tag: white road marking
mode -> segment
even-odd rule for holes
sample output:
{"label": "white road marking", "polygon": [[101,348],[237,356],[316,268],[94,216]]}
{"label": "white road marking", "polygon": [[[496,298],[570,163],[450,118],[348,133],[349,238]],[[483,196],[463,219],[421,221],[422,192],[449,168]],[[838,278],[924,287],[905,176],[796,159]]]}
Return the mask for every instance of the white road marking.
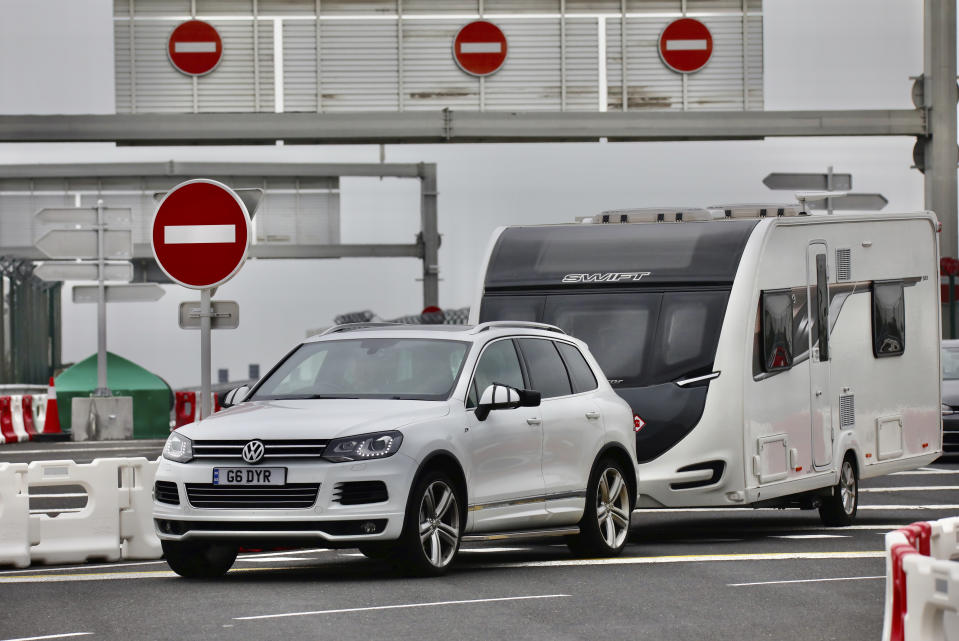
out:
{"label": "white road marking", "polygon": [[268,563],[286,561],[312,561],[317,559],[310,557],[293,557],[289,556],[285,557],[275,556],[266,556],[264,557],[241,559],[247,562],[258,562]]}
{"label": "white road marking", "polygon": [[164,227],[164,244],[190,244],[213,243],[236,243],[236,225],[226,225],[169,225]]}
{"label": "white road marking", "polygon": [[73,633],[69,633],[49,635],[29,637],[24,637],[13,639],[8,639],[3,641],[37,641],[47,639],[55,639],[91,635],[95,633],[89,632],[77,632]]}
{"label": "white road marking", "polygon": [[878,493],[895,492],[918,491],[954,491],[959,490],[959,486],[909,486],[905,487],[875,488],[860,488],[860,493]]}
{"label": "white road marking", "polygon": [[460,53],[463,54],[486,53],[501,53],[502,49],[502,43],[498,42],[462,42],[460,45]]}
{"label": "white road marking", "polygon": [[36,576],[32,575],[5,577],[0,577],[0,584],[11,583],[46,583],[65,582],[111,580],[141,579],[152,578],[173,578],[177,576],[173,571],[151,571],[149,572],[130,572],[96,573]]}
{"label": "white road marking", "polygon": [[845,535],[825,534],[798,534],[794,535],[772,535],[771,538],[784,539],[821,539],[844,538],[848,538],[850,537]]}
{"label": "white road marking", "polygon": [[217,43],[214,41],[204,41],[206,42],[195,41],[191,42],[187,41],[176,41],[174,44],[174,53],[216,53]]}
{"label": "white road marking", "polygon": [[885,579],[885,576],[865,576],[861,577],[843,577],[812,579],[790,580],[758,582],[745,583],[727,584],[727,587],[739,587],[784,584],[803,583],[826,582],[845,581],[868,580]]}
{"label": "white road marking", "polygon": [[[243,560],[248,560],[253,558],[268,557],[281,557],[291,555],[306,554],[320,552],[326,552],[331,550],[324,548],[307,548],[305,549],[297,549],[285,551],[270,551],[266,552],[245,554],[238,556],[238,559]],[[902,526],[892,526],[892,529],[895,529]]]}
{"label": "white road marking", "polygon": [[890,476],[903,475],[928,475],[951,474],[959,474],[959,470],[928,468],[920,468],[917,470],[903,471],[890,474]]}
{"label": "white road marking", "polygon": [[132,447],[95,447],[73,448],[57,452],[50,450],[8,450],[1,453],[11,455],[22,454],[55,454],[59,455],[77,452],[100,451],[108,452],[119,451],[149,451],[161,447],[162,443],[154,446],[149,445]]}
{"label": "white road marking", "polygon": [[955,510],[959,509],[959,504],[930,504],[928,505],[877,505],[859,506],[858,510]]}
{"label": "white road marking", "polygon": [[697,562],[728,562],[770,560],[797,560],[885,558],[885,551],[852,551],[845,552],[773,553],[713,555],[685,555],[650,557],[623,557],[592,559],[576,559],[492,564],[481,566],[488,568],[546,567],[586,566],[603,565],[663,564]]}
{"label": "white road marking", "polygon": [[122,563],[116,563],[97,565],[80,565],[76,567],[35,568],[25,568],[17,570],[12,570],[0,571],[0,575],[15,574],[29,575],[36,573],[60,572],[97,569],[147,565],[154,564],[166,564],[162,559],[155,561],[149,561]]}
{"label": "white road marking", "polygon": [[666,51],[705,51],[707,48],[707,39],[672,39],[666,41]]}
{"label": "white road marking", "polygon": [[[777,512],[782,513],[782,509],[776,508],[722,507],[711,507],[709,508],[644,508],[635,510],[633,512],[654,514],[659,513],[712,513],[735,512]],[[938,505],[859,505],[857,510],[959,510],[959,504],[940,504]]]}
{"label": "white road marking", "polygon": [[[520,551],[527,551],[532,548],[514,547],[487,547],[485,548],[461,548],[459,553],[496,553]],[[566,547],[564,544],[560,547]]]}
{"label": "white road marking", "polygon": [[573,596],[566,594],[553,594],[551,595],[539,595],[478,599],[404,604],[323,610],[240,617],[234,617],[234,620],[257,620],[301,616],[345,613],[399,609],[457,605],[526,600],[564,598]]}

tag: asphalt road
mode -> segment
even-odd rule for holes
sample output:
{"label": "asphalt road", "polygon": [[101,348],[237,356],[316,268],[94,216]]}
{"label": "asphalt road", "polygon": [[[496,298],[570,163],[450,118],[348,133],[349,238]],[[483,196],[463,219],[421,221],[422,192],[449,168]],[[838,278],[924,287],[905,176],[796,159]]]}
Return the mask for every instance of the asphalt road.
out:
{"label": "asphalt road", "polygon": [[[911,522],[959,515],[959,462],[938,462],[925,468],[862,482],[858,521],[848,528],[825,528],[815,512],[764,510],[712,510],[636,511],[629,544],[621,557],[608,560],[575,560],[557,540],[467,544],[449,575],[436,579],[408,579],[393,574],[388,566],[362,557],[354,550],[304,550],[243,554],[227,577],[213,581],[187,581],[172,574],[163,561],[0,569],[0,640],[31,638],[152,639],[357,639],[456,639],[622,639],[740,641],[749,639],[875,641],[881,637],[884,585],[883,533]],[[0,461],[72,458],[82,462],[105,456],[158,456],[160,441],[104,444],[28,443],[0,448]],[[951,620],[952,634],[959,641],[959,619]]]}

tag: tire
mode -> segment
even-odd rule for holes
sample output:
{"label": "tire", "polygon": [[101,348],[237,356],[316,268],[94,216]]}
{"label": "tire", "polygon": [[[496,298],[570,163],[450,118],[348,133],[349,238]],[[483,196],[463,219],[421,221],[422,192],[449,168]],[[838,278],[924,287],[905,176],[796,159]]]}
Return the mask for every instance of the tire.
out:
{"label": "tire", "polygon": [[614,460],[606,458],[599,461],[592,470],[587,488],[586,508],[579,524],[580,534],[567,538],[567,543],[572,552],[578,556],[597,557],[610,557],[619,555],[625,547],[629,533],[631,508],[633,504],[629,486],[621,464]]}
{"label": "tire", "polygon": [[446,473],[437,470],[425,474],[417,481],[410,494],[407,505],[403,531],[396,544],[393,559],[396,566],[402,573],[414,576],[439,576],[445,573],[458,552],[465,522],[462,498],[454,483]]}
{"label": "tire", "polygon": [[359,551],[365,556],[370,559],[377,560],[382,560],[390,558],[394,553],[396,549],[395,543],[370,543],[358,546]]}
{"label": "tire", "polygon": [[191,542],[169,541],[162,540],[161,544],[167,563],[176,574],[186,578],[216,578],[224,575],[232,566],[236,558],[238,549],[234,546],[219,544]]}
{"label": "tire", "polygon": [[835,527],[848,526],[854,521],[858,507],[858,478],[857,469],[852,457],[848,456],[843,460],[838,482],[832,489],[831,494],[823,500],[819,510],[821,520],[825,525]]}

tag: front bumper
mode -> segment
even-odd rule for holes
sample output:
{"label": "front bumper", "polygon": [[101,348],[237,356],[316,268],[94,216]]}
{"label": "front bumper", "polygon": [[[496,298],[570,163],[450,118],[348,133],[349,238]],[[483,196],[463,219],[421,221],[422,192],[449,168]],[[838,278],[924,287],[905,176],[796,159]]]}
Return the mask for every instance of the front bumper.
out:
{"label": "front bumper", "polygon": [[[407,499],[417,466],[413,459],[398,453],[380,461],[333,463],[324,460],[271,462],[268,466],[250,466],[234,461],[194,461],[183,465],[162,458],[155,477],[158,483],[175,483],[179,505],[159,501],[154,495],[153,516],[157,536],[162,540],[175,541],[196,540],[279,545],[286,542],[348,547],[352,543],[396,540],[402,530]],[[283,467],[287,469],[286,484],[319,483],[316,502],[308,508],[203,508],[191,506],[185,484],[210,484],[214,467]],[[337,501],[335,490],[339,482],[382,481],[387,488],[388,500],[375,503],[344,505]]]}

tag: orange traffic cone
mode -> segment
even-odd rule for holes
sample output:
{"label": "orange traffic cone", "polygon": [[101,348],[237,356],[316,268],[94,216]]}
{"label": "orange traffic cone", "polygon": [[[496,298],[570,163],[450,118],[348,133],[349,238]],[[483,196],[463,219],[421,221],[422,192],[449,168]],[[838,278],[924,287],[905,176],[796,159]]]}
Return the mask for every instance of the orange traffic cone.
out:
{"label": "orange traffic cone", "polygon": [[53,433],[57,434],[61,433],[61,428],[58,411],[54,381],[54,377],[50,376],[47,395],[47,401],[44,424],[42,431],[45,435]]}

